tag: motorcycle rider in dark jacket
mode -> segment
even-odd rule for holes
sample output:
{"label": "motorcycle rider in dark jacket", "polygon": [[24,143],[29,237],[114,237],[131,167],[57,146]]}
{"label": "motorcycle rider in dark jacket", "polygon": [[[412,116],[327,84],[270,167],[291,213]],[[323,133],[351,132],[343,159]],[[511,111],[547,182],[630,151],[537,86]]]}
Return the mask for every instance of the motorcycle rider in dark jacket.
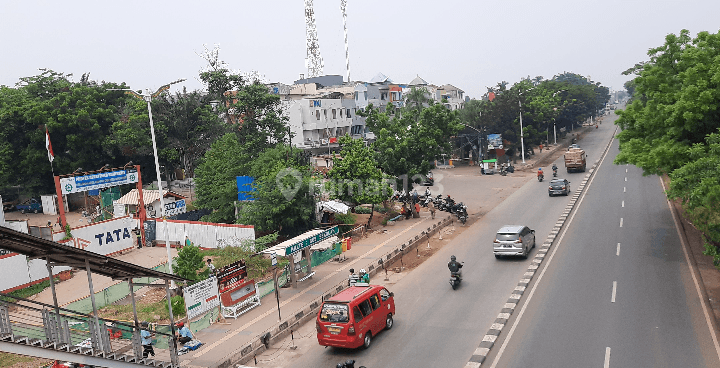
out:
{"label": "motorcycle rider in dark jacket", "polygon": [[453,273],[458,273],[463,266],[461,263],[456,261],[456,257],[453,255],[451,257],[451,261],[448,263],[448,267],[452,274]]}

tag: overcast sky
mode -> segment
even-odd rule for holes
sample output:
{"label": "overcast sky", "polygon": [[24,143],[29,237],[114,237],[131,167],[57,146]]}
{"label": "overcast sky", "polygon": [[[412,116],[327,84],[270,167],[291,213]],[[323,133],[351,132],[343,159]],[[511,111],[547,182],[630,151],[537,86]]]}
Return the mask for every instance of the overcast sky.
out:
{"label": "overcast sky", "polygon": [[[351,79],[367,81],[380,71],[398,83],[407,83],[417,75],[434,84],[452,84],[464,90],[472,97],[479,97],[500,81],[516,82],[525,77],[542,76],[546,78],[567,71],[585,75],[615,90],[621,90],[628,78],[619,73],[640,61],[647,60],[647,49],[663,45],[665,35],[687,29],[694,35],[701,31],[717,33],[720,28],[720,0],[651,1],[513,0],[487,1],[474,0],[412,1],[347,0]],[[227,1],[159,1],[0,0],[0,85],[14,86],[21,77],[36,75],[40,67],[74,75],[77,81],[83,72],[90,72],[91,79],[125,83],[134,89],[155,88],[180,78],[187,78],[184,84],[189,90],[203,88],[196,76],[205,63],[197,54],[206,46],[220,45],[222,58],[231,68],[246,71],[256,70],[272,82],[291,83],[305,72],[305,25],[303,0]],[[345,55],[340,0],[314,0],[314,7],[320,47],[326,74],[345,75]]]}

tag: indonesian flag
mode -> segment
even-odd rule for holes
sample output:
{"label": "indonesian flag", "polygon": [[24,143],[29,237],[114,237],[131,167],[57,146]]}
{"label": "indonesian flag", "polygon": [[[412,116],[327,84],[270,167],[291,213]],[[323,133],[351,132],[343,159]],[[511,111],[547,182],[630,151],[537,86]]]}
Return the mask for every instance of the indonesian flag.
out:
{"label": "indonesian flag", "polygon": [[48,158],[51,164],[54,159],[54,154],[52,148],[48,130],[46,125],[46,148],[48,152]]}

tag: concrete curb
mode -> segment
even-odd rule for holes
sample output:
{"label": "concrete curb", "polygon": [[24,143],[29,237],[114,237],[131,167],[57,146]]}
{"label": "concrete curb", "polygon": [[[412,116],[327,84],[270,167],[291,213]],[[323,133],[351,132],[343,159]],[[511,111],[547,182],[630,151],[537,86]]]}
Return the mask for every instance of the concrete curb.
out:
{"label": "concrete curb", "polygon": [[[502,332],[508,321],[515,310],[527,287],[537,272],[551,246],[552,246],[570,214],[574,209],[581,194],[585,191],[588,181],[595,173],[599,164],[600,160],[597,160],[589,170],[575,192],[573,193],[570,201],[548,236],[537,252],[530,265],[522,277],[506,302],[492,325],[466,364],[465,368],[479,368],[489,354],[497,339]],[[616,127],[615,133],[603,151],[601,158],[606,155],[613,141],[618,128]]]}
{"label": "concrete curb", "polygon": [[[256,336],[251,342],[236,351],[228,358],[212,367],[217,368],[228,368],[240,364],[244,364],[253,360],[255,356],[265,351],[267,347],[261,337],[269,333],[268,345],[279,341],[288,336],[293,331],[297,330],[299,326],[309,321],[315,317],[323,301],[332,297],[348,287],[346,279],[323,292],[321,296],[302,308],[294,312],[291,317],[286,319]],[[431,224],[419,234],[375,260],[365,267],[371,277],[384,269],[382,265],[392,264],[405,254],[416,247],[442,228],[454,222],[453,216],[444,219]]]}

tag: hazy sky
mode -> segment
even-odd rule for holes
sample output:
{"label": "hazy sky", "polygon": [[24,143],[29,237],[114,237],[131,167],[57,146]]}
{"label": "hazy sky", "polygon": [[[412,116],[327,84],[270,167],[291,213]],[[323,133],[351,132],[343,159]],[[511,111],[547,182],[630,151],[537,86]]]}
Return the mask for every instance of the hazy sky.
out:
{"label": "hazy sky", "polygon": [[[407,83],[417,75],[434,84],[452,84],[464,90],[472,97],[479,97],[490,87],[503,80],[514,83],[527,76],[548,78],[567,70],[587,76],[615,90],[620,90],[628,78],[619,74],[639,61],[647,60],[647,49],[663,45],[665,35],[687,29],[694,35],[700,31],[718,32],[720,28],[720,0],[648,1],[516,0],[482,1],[476,0],[406,1],[348,0],[348,19],[351,79],[368,81],[380,71],[399,83]],[[83,72],[90,72],[91,79],[126,83],[133,89],[155,88],[180,78],[187,78],[183,85],[191,90],[203,87],[196,77],[205,63],[197,54],[207,45],[220,44],[222,58],[234,69],[245,71],[256,70],[273,82],[291,83],[305,72],[305,25],[303,0],[216,1],[134,1],[78,1],[0,0],[0,85],[14,86],[21,77],[36,75],[40,67],[73,74],[78,81]],[[320,48],[325,64],[325,74],[345,75],[345,57],[340,0],[315,0],[314,5]]]}

